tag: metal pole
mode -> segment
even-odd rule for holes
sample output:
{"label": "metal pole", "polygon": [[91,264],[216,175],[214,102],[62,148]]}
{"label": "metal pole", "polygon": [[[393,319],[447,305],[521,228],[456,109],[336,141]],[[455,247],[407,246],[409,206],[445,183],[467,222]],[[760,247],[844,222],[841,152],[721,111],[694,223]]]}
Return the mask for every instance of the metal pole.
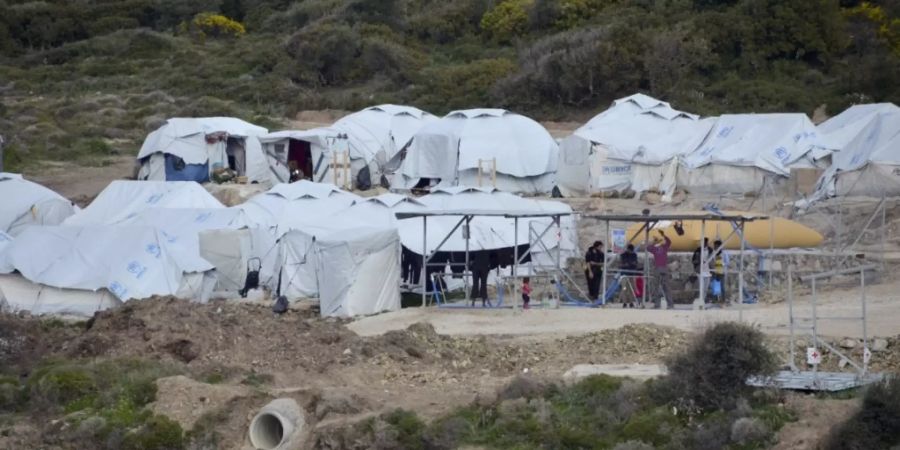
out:
{"label": "metal pole", "polygon": [[644,258],[642,300],[642,307],[645,307],[647,302],[647,297],[650,283],[649,282],[649,256],[650,254],[648,250],[649,236],[649,231],[650,227],[649,222],[646,222],[644,229]]}
{"label": "metal pole", "polygon": [[514,260],[512,268],[513,288],[511,292],[513,296],[512,301],[515,310],[518,308],[518,300],[516,297],[518,283],[517,285],[516,281],[518,262],[518,217],[514,217]]}
{"label": "metal pole", "polygon": [[[607,284],[606,281],[606,271],[607,265],[608,249],[610,244],[609,240],[604,248],[603,254],[604,256],[602,265],[601,276],[601,283],[600,304],[605,306],[605,297]],[[610,233],[609,226],[609,221],[607,220],[605,221],[606,227],[606,231],[607,237]]]}
{"label": "metal pole", "polygon": [[868,362],[865,355],[868,350],[867,327],[867,301],[866,296],[865,273],[865,269],[860,269],[861,293],[862,315],[862,322],[863,344],[864,351],[863,356],[863,376],[866,374],[868,366]]}
{"label": "metal pole", "polygon": [[699,296],[701,304],[701,307],[705,307],[706,291],[706,285],[705,281],[706,273],[708,270],[709,265],[707,258],[711,255],[707,255],[707,249],[704,241],[706,238],[706,219],[701,220],[701,235],[700,239],[701,257],[698,277],[699,283]]}
{"label": "metal pole", "polygon": [[[772,259],[774,254],[774,217],[770,216],[769,218],[770,230],[769,238],[770,244],[770,252],[767,258],[768,266],[767,265],[768,273],[768,288],[772,290],[773,284],[773,263]],[[743,235],[743,229],[742,232]]]}
{"label": "metal pole", "polygon": [[793,267],[789,257],[787,274],[788,278],[788,298],[789,318],[790,346],[790,366],[793,371],[797,371],[795,363],[795,321],[793,309]]}
{"label": "metal pole", "polygon": [[[558,230],[557,244],[556,261],[556,269],[558,273],[562,270],[561,265],[561,256],[562,250],[561,246],[562,240],[562,234],[561,217],[557,215],[554,218],[554,222],[556,223]],[[561,278],[559,281],[562,282]]]}
{"label": "metal pole", "polygon": [[[813,347],[818,353],[817,321],[818,321],[816,309],[816,280],[817,279],[813,278],[811,284],[811,295],[812,317],[812,327]],[[818,382],[817,368],[818,370],[818,364],[813,364],[813,376],[814,382]]]}
{"label": "metal pole", "polygon": [[422,307],[426,307],[427,297],[427,235],[427,216],[422,216],[423,220],[423,231],[422,264],[421,272],[422,294]]}
{"label": "metal pole", "polygon": [[743,321],[744,286],[744,257],[746,240],[744,230],[745,222],[743,219],[740,224],[740,238],[741,246],[739,258],[739,272],[738,276],[739,280],[739,303],[738,307],[739,315],[739,321]]}
{"label": "metal pole", "polygon": [[0,135],[0,172],[4,172],[3,157],[3,151],[5,142],[3,137],[4,136]]}
{"label": "metal pole", "polygon": [[464,233],[465,235],[465,266],[463,274],[465,297],[466,305],[471,297],[469,287],[469,275],[471,274],[470,267],[470,222],[471,216],[466,216]]}

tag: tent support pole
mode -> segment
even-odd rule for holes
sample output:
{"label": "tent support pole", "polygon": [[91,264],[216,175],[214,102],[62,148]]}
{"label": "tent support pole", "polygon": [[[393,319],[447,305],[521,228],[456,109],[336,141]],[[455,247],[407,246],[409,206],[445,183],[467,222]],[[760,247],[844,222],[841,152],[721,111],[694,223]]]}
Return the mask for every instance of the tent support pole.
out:
{"label": "tent support pole", "polygon": [[[606,298],[605,298],[607,287],[607,282],[606,277],[608,257],[608,251],[610,243],[608,240],[605,247],[604,245],[603,256],[604,256],[603,261],[601,268],[601,283],[600,302],[601,306],[605,304]],[[606,220],[605,223],[607,237],[610,233],[609,228],[609,220]]]}
{"label": "tent support pole", "polygon": [[518,217],[514,217],[514,262],[512,267],[512,271],[513,281],[514,285],[512,291],[513,297],[512,301],[514,306],[514,309],[518,309],[518,298],[515,297],[518,293],[518,287],[517,278],[516,278],[518,270],[517,270],[519,261],[518,260]]}
{"label": "tent support pole", "polygon": [[464,282],[465,300],[467,305],[471,297],[469,288],[470,260],[470,224],[471,216],[466,216],[465,219],[464,233],[465,237],[465,264],[463,280]]}
{"label": "tent support pole", "polygon": [[651,226],[649,221],[644,223],[644,269],[643,267],[644,276],[642,294],[642,307],[646,307],[650,282],[649,275],[650,259],[650,254],[648,249],[649,241],[649,231]]}
{"label": "tent support pole", "polygon": [[423,237],[421,278],[422,288],[422,307],[426,307],[427,297],[427,263],[428,259],[427,252],[427,216],[422,216],[423,222]]}
{"label": "tent support pole", "polygon": [[699,296],[701,308],[705,308],[706,302],[706,274],[708,271],[709,263],[708,259],[710,255],[707,255],[707,249],[704,241],[706,237],[706,220],[701,220],[701,231],[700,242],[701,254],[700,265],[698,269]]}

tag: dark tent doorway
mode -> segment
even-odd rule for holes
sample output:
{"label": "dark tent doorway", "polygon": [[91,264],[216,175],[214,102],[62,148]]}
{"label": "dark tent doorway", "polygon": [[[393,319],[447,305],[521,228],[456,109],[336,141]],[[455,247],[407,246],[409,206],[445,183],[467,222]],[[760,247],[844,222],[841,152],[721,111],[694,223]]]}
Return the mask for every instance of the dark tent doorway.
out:
{"label": "dark tent doorway", "polygon": [[304,179],[313,180],[313,168],[310,143],[305,141],[290,139],[289,143],[288,160],[288,166],[292,173],[294,169],[301,171]]}

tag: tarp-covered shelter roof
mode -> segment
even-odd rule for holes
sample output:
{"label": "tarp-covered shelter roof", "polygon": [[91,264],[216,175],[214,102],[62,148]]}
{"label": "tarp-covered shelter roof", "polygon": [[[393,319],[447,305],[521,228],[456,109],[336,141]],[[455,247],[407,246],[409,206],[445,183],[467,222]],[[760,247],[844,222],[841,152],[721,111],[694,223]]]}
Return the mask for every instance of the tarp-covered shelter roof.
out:
{"label": "tarp-covered shelter roof", "polygon": [[804,158],[816,159],[828,154],[835,149],[827,138],[823,137],[805,114],[797,113],[776,113],[772,114],[729,114],[718,117],[712,129],[700,146],[684,158],[685,164],[690,168],[696,168],[711,164],[719,164],[735,166],[755,167],[780,175],[788,176],[792,165]]}
{"label": "tarp-covered shelter roof", "polygon": [[527,117],[500,109],[473,109],[452,112],[440,120],[425,125],[414,137],[400,172],[411,178],[452,178],[451,173],[479,168],[479,160],[496,160],[496,172],[516,177],[526,177],[539,176],[556,170],[558,147],[551,135],[538,123]]}
{"label": "tarp-covered shelter roof", "polygon": [[415,133],[423,126],[429,122],[438,119],[433,115],[414,107],[408,106],[387,104],[369,107],[344,117],[335,122],[331,128],[341,131],[347,135],[352,158],[363,158],[368,162],[378,158],[381,165],[390,160],[409,143]]}
{"label": "tarp-covered shelter roof", "polygon": [[604,147],[607,152],[607,158],[648,164],[662,164],[676,156],[687,154],[695,149],[704,139],[713,125],[714,119],[706,119],[700,120],[698,116],[673,109],[666,103],[641,93],[615,101],[612,107],[599,114],[575,131],[574,135]]}
{"label": "tarp-covered shelter roof", "polygon": [[64,225],[91,225],[120,223],[147,209],[154,208],[225,208],[222,204],[200,185],[194,182],[116,180],[106,187],[88,207],[67,219]]}
{"label": "tarp-covered shelter roof", "polygon": [[71,202],[50,189],[25,179],[20,174],[6,173],[0,173],[0,232],[6,232],[12,235],[17,235],[24,227],[32,225],[57,225],[78,210]]}
{"label": "tarp-covered shelter roof", "polygon": [[205,163],[208,158],[204,140],[190,140],[184,139],[193,136],[224,132],[231,136],[242,137],[260,136],[266,134],[268,130],[239,119],[230,117],[207,117],[205,118],[169,118],[164,125],[149,134],[142,145],[138,156],[138,160],[147,157],[156,152],[170,153],[180,157],[188,164],[198,164]]}
{"label": "tarp-covered shelter roof", "polygon": [[145,298],[155,295],[179,295],[186,274],[206,272],[214,267],[198,255],[172,249],[177,243],[171,243],[162,232],[152,227],[132,226],[103,226],[56,226],[30,227],[22,232],[0,255],[0,273],[10,273],[16,270],[32,282],[60,288],[91,290],[107,289],[121,300]]}

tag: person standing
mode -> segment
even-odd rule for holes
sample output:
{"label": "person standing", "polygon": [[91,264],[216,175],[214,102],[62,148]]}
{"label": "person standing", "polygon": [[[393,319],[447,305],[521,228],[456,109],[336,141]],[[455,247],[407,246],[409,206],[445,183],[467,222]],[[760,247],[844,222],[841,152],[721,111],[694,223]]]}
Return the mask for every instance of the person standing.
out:
{"label": "person standing", "polygon": [[628,289],[622,289],[622,296],[623,307],[635,308],[635,298],[642,296],[642,284],[643,282],[638,265],[638,257],[634,245],[628,244],[625,251],[620,254],[619,260],[620,272],[624,280],[627,280],[623,277],[634,277],[636,284],[640,284],[640,288],[635,287],[632,292],[628,292]]}
{"label": "person standing", "polygon": [[591,302],[595,302],[599,299],[600,289],[603,273],[603,265],[605,258],[602,241],[595,241],[585,254],[585,275],[587,280],[589,299]]}
{"label": "person standing", "polygon": [[530,277],[524,277],[521,289],[522,295],[523,305],[523,309],[529,309],[531,292],[533,291],[530,285]]}
{"label": "person standing", "polygon": [[488,294],[487,291],[488,277],[491,267],[490,257],[487,250],[473,252],[473,257],[470,262],[473,282],[472,286],[471,295],[472,306],[475,306],[475,299],[481,297],[482,307],[486,306]]}
{"label": "person standing", "polygon": [[[669,288],[668,253],[672,243],[670,238],[666,236],[664,231],[660,229],[659,234],[662,238],[654,236],[652,244],[648,246],[647,251],[653,255],[654,259],[654,266],[659,284],[667,304],[667,309],[673,309],[673,300]],[[658,297],[654,299],[655,309],[661,308],[660,300]]]}
{"label": "person standing", "polygon": [[713,289],[713,293],[718,303],[723,303],[725,298],[725,292],[724,277],[726,261],[725,260],[726,256],[722,247],[722,241],[717,239],[714,243],[714,257],[713,282],[717,285],[717,289]]}

